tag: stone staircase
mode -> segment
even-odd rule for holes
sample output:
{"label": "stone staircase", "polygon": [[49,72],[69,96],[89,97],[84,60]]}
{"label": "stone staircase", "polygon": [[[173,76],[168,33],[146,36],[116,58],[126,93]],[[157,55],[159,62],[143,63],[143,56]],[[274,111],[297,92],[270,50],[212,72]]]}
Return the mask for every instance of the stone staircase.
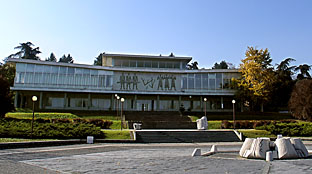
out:
{"label": "stone staircase", "polygon": [[137,130],[136,133],[136,138],[137,142],[144,143],[190,143],[211,142],[239,142],[240,140],[234,132],[235,131],[227,130],[211,130],[207,131],[189,130],[190,131],[182,130]]}
{"label": "stone staircase", "polygon": [[196,123],[191,121],[189,117],[180,115],[179,112],[129,112],[129,111],[125,114],[126,116],[126,121],[128,121],[129,128],[133,130],[133,123],[141,123],[142,125],[142,129],[196,129]]}

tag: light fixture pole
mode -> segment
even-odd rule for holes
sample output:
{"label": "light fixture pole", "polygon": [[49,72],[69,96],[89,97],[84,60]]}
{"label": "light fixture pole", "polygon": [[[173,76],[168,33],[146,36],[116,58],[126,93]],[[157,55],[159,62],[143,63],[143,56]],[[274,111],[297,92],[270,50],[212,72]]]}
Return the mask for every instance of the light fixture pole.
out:
{"label": "light fixture pole", "polygon": [[232,99],[233,109],[233,127],[235,131],[235,102],[237,101],[233,100]]}
{"label": "light fixture pole", "polygon": [[124,98],[119,99],[121,100],[121,131],[122,129],[122,124],[123,110],[123,104],[125,100]]}
{"label": "light fixture pole", "polygon": [[207,98],[204,98],[204,105],[205,117],[206,115],[206,106]]}
{"label": "light fixture pole", "polygon": [[33,133],[34,119],[35,105],[36,100],[37,102],[37,96],[32,96],[33,106],[33,114],[31,128],[31,137],[33,137]]}
{"label": "light fixture pole", "polygon": [[116,117],[117,117],[116,120],[118,118],[119,114],[118,115],[119,111],[118,112],[119,108],[119,100],[120,98],[117,94],[116,99],[117,99],[116,104],[117,102],[116,109],[117,114]]}

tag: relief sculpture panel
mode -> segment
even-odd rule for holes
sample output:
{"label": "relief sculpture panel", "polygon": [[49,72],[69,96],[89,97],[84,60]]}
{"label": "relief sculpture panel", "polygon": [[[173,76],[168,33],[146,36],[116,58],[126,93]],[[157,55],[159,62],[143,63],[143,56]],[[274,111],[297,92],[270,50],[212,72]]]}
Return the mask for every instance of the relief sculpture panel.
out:
{"label": "relief sculpture panel", "polygon": [[161,73],[143,73],[123,72],[115,72],[114,75],[113,90],[134,91],[179,91],[181,88],[181,79],[180,75],[175,74]]}

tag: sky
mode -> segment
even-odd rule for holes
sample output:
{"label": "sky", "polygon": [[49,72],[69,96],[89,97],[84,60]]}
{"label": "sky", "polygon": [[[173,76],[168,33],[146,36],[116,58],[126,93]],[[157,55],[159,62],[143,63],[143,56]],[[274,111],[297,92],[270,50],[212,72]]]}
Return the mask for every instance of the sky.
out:
{"label": "sky", "polygon": [[129,54],[168,55],[172,52],[177,56],[190,56],[199,63],[199,68],[210,68],[217,62],[224,60],[238,66],[244,58],[248,45],[261,49],[269,48],[274,65],[289,57],[296,59],[293,65],[312,64],[312,56],[310,52],[312,48],[312,0],[306,0],[186,0],[87,0],[0,0],[0,61],[19,50],[13,49],[20,44],[30,41],[43,52],[38,56],[43,60],[53,52],[58,59],[65,54],[70,54],[74,59],[74,63],[93,64],[94,59],[101,53],[122,53]]}

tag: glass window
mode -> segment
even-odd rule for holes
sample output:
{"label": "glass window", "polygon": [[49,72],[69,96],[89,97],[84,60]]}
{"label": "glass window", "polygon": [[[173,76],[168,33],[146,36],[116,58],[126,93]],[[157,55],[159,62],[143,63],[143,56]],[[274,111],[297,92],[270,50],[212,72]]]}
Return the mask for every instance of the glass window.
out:
{"label": "glass window", "polygon": [[104,75],[100,75],[99,78],[99,84],[98,82],[99,86],[100,87],[105,87],[105,76]]}
{"label": "glass window", "polygon": [[159,68],[166,68],[166,62],[159,62]]}
{"label": "glass window", "polygon": [[59,69],[59,67],[57,66],[52,66],[51,73],[53,73],[57,74]]}
{"label": "glass window", "polygon": [[76,68],[75,72],[77,73],[75,74],[83,74],[83,69],[79,68]]}
{"label": "glass window", "polygon": [[195,88],[197,89],[201,89],[201,74],[195,74]]}
{"label": "glass window", "polygon": [[195,86],[194,81],[194,74],[188,74],[188,89],[194,89],[194,84]]}
{"label": "glass window", "polygon": [[222,73],[217,73],[216,76],[216,88],[218,89],[222,89]]}
{"label": "glass window", "polygon": [[187,89],[187,77],[182,77],[182,89]]}
{"label": "glass window", "polygon": [[26,68],[26,64],[21,63],[17,63],[16,66],[16,71],[19,72],[25,72]]}
{"label": "glass window", "polygon": [[69,67],[68,68],[68,74],[74,74],[75,72],[75,68]]}
{"label": "glass window", "polygon": [[158,61],[152,61],[152,68],[158,68]]}
{"label": "glass window", "polygon": [[136,61],[135,60],[131,60],[130,63],[130,67],[136,67]]}
{"label": "glass window", "polygon": [[145,67],[151,68],[150,67],[152,66],[150,61],[145,61]]}
{"label": "glass window", "polygon": [[215,79],[209,79],[209,89],[214,90],[215,88]]}
{"label": "glass window", "polygon": [[90,69],[83,69],[83,74],[86,75],[90,75]]}
{"label": "glass window", "polygon": [[176,69],[180,69],[180,63],[179,62],[175,62],[174,65],[175,70]]}
{"label": "glass window", "polygon": [[129,60],[122,60],[122,67],[129,67]]}
{"label": "glass window", "polygon": [[66,74],[67,68],[68,67],[65,67],[61,66],[60,69],[60,74]]}
{"label": "glass window", "polygon": [[27,64],[27,67],[26,72],[34,72],[35,65],[33,64]]}
{"label": "glass window", "polygon": [[107,75],[106,78],[106,87],[111,87],[112,85],[112,76],[111,75]]}
{"label": "glass window", "polygon": [[208,89],[208,74],[202,74],[202,88],[204,89]]}
{"label": "glass window", "polygon": [[173,68],[173,63],[171,62],[167,62],[166,64],[166,68]]}
{"label": "glass window", "polygon": [[36,65],[35,68],[35,72],[45,72],[45,66],[43,65]]}
{"label": "glass window", "polygon": [[137,67],[144,67],[144,62],[142,61],[137,61]]}
{"label": "glass window", "polygon": [[121,67],[121,63],[122,64],[121,60],[115,59],[114,60],[114,66],[119,67]]}

